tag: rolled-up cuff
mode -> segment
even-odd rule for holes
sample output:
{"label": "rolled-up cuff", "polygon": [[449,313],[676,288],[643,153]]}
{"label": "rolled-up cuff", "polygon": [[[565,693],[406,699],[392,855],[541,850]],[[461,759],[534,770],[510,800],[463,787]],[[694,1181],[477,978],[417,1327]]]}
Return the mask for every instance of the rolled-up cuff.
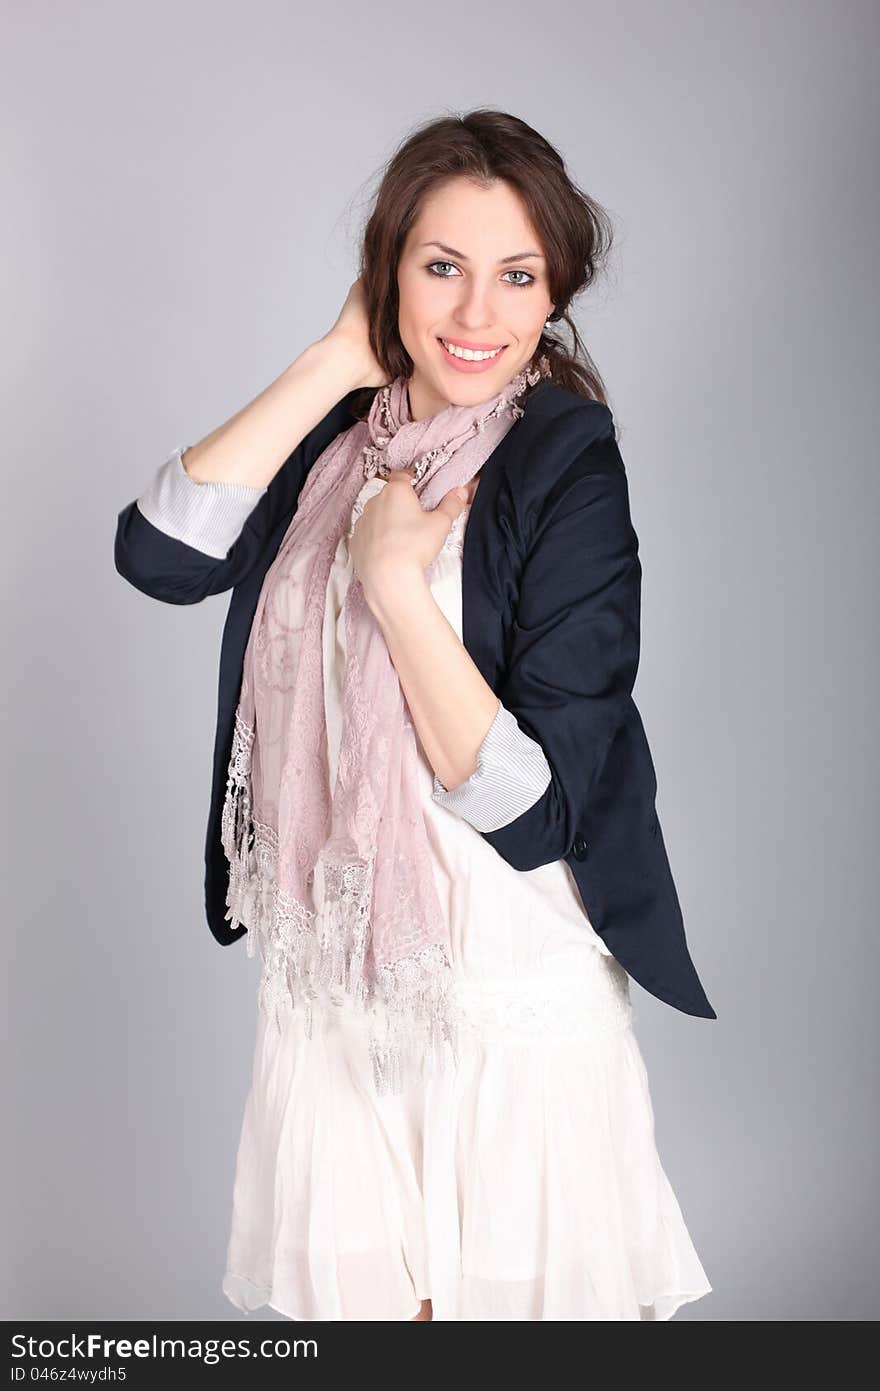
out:
{"label": "rolled-up cuff", "polygon": [[136,501],[137,508],[150,523],[165,534],[217,559],[225,559],[229,550],[240,535],[247,519],[268,489],[246,485],[218,482],[196,482],[184,469],[181,456],[188,446],[178,446],[159,468],[150,485]]}
{"label": "rolled-up cuff", "polygon": [[449,791],[434,774],[433,799],[462,817],[481,832],[493,831],[509,824],[530,808],[544,793],[551,780],[551,770],[541,746],[521,729],[512,713],[499,701],[498,711],[477,753],[477,768],[465,782]]}

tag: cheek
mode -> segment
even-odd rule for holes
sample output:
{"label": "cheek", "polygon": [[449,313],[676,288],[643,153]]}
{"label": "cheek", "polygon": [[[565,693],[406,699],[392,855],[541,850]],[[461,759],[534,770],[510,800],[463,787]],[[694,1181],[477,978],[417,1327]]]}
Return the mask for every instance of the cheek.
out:
{"label": "cheek", "polygon": [[531,295],[529,304],[523,304],[515,316],[520,336],[525,339],[539,336],[543,329],[545,320],[549,311],[549,302],[545,302],[544,296],[540,300]]}
{"label": "cheek", "polygon": [[416,286],[409,287],[405,303],[401,301],[401,311],[407,322],[415,332],[425,331],[441,321],[447,311],[443,299],[433,287],[422,282]]}
{"label": "cheek", "polygon": [[431,332],[435,325],[445,325],[448,320],[451,298],[448,284],[419,269],[400,274],[398,282],[400,320],[417,333]]}

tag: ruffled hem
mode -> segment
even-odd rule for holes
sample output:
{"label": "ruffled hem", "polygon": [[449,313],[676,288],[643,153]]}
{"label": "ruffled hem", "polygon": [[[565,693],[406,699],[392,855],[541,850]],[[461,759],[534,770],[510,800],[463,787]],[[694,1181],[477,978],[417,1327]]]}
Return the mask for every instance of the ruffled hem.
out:
{"label": "ruffled hem", "polygon": [[[328,1321],[315,1314],[294,1313],[286,1302],[277,1302],[273,1289],[255,1284],[250,1278],[227,1271],[222,1282],[222,1291],[234,1306],[247,1315],[261,1308],[269,1307],[292,1321],[311,1322]],[[362,1313],[351,1317],[361,1321],[411,1321],[420,1313],[422,1300],[430,1297],[426,1295],[417,1300],[407,1299],[405,1306],[408,1313],[391,1313],[386,1310],[378,1314],[371,1316]]]}
{"label": "ruffled hem", "polygon": [[223,1293],[244,1313],[266,1304],[295,1321],[411,1320],[428,1297],[436,1320],[665,1320],[712,1290],[657,1152],[647,1073],[632,1026],[618,1015],[618,1027],[602,1027],[591,1040],[474,1039],[455,1070],[430,1079],[408,1097],[376,1097],[361,1027],[353,1019],[337,1019],[306,1043],[299,1035],[300,1023],[293,1015],[279,1041],[259,1022],[253,1079],[240,1139]]}
{"label": "ruffled hem", "polygon": [[[246,1277],[227,1272],[222,1283],[222,1291],[234,1306],[247,1315],[260,1308],[269,1307],[292,1321],[323,1321],[314,1316],[307,1318],[276,1301],[271,1289],[256,1286]],[[691,1292],[679,1291],[657,1295],[650,1306],[639,1305],[638,1318],[642,1321],[670,1321],[683,1305],[698,1300],[712,1291],[708,1283],[706,1287]],[[431,1295],[423,1295],[415,1301],[412,1311],[402,1315],[398,1313],[384,1313],[376,1317],[382,1321],[413,1321],[421,1311],[422,1301]],[[462,1321],[512,1321],[516,1319],[515,1314],[491,1318],[487,1315],[463,1316]],[[357,1321],[371,1321],[362,1315]],[[432,1321],[436,1321],[440,1316],[435,1312]]]}

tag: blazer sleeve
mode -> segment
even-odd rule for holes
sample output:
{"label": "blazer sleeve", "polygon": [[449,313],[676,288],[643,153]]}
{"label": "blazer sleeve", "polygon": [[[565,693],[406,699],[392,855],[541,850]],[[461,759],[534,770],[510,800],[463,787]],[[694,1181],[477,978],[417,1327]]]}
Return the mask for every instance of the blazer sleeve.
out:
{"label": "blazer sleeve", "polygon": [[179,449],[174,451],[157,472],[147,489],[118,512],[114,546],[114,561],[117,572],[143,594],[169,604],[194,604],[239,585],[261,557],[277,526],[293,515],[302,486],[313,463],[337,435],[354,424],[348,408],[356,392],[350,392],[307,434],[264,489],[225,484],[194,482],[183,469]]}
{"label": "blazer sleeve", "polygon": [[137,501],[138,511],[157,529],[216,559],[223,560],[240,535],[247,519],[266,492],[267,488],[221,482],[197,482],[187,472],[182,461],[187,446],[179,446],[173,450]]}
{"label": "blazer sleeve", "polygon": [[545,790],[551,778],[550,768],[539,744],[521,730],[513,714],[500,701],[496,715],[477,751],[475,771],[462,784],[447,790],[435,772],[432,796],[435,801],[466,820],[479,831],[493,830],[507,824],[528,809]]}
{"label": "blazer sleeve", "polygon": [[614,736],[628,717],[639,659],[641,570],[637,535],[631,522],[627,478],[614,436],[591,441],[563,471],[543,503],[522,574],[508,659],[497,695],[523,732],[540,744],[550,769],[550,783],[530,807],[506,825],[484,833],[485,838],[515,869],[528,870],[570,855],[578,829],[587,822],[593,796]]}

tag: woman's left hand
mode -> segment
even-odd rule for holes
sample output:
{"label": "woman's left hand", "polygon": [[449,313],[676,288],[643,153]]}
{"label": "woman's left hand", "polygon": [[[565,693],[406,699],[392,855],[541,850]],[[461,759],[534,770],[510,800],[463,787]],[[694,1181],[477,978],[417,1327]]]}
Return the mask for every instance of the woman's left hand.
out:
{"label": "woman's left hand", "polygon": [[362,583],[368,604],[373,596],[385,598],[416,575],[420,576],[439,554],[455,519],[466,505],[471,491],[467,486],[449,490],[433,510],[424,511],[413,488],[414,467],[391,470],[384,487],[367,501],[349,539],[349,552],[355,573]]}

